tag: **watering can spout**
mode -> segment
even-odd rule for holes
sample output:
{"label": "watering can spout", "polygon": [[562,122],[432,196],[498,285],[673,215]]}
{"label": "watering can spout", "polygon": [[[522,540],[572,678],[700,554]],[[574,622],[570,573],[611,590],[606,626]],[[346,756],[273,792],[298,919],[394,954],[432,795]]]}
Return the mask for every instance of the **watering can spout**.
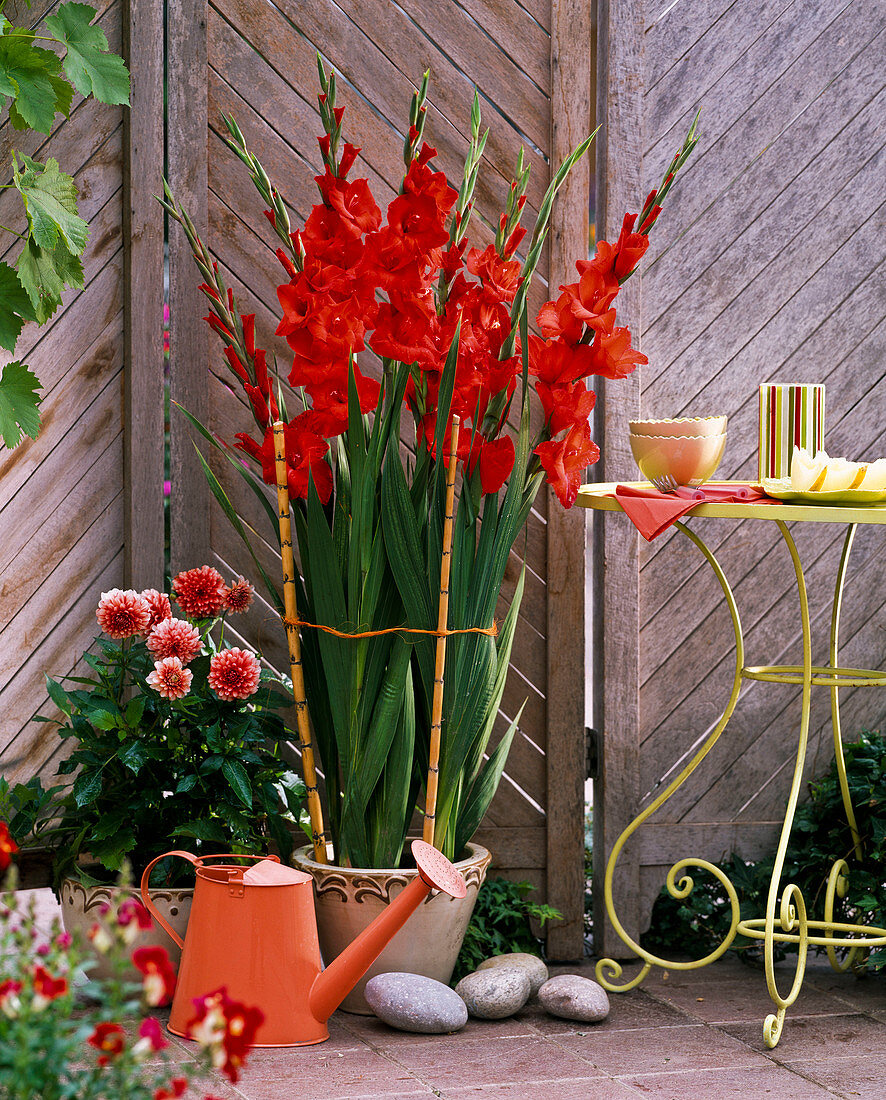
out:
{"label": "watering can spout", "polygon": [[334,960],[316,977],[309,995],[310,1010],[315,1019],[325,1023],[369,968],[387,944],[432,890],[440,890],[458,899],[466,896],[466,885],[462,876],[442,853],[423,841],[413,841],[412,848],[419,874],[365,930]]}

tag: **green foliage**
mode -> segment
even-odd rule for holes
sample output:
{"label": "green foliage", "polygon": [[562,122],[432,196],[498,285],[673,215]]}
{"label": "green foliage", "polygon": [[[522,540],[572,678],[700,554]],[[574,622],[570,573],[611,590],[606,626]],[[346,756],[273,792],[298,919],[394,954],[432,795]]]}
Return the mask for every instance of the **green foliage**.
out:
{"label": "green foliage", "polygon": [[[128,104],[129,76],[122,59],[109,51],[105,34],[92,23],[97,11],[85,3],[68,2],[45,20],[46,35],[38,35],[28,27],[15,26],[4,16],[0,16],[0,106],[7,106],[12,127],[17,131],[32,130],[49,135],[57,115],[69,115],[75,90],[85,97],[90,95],[107,104]],[[83,286],[82,254],[88,238],[88,228],[77,212],[77,192],[73,179],[61,170],[57,161],[51,158],[44,164],[12,149],[12,186],[20,192],[27,217],[27,233],[21,234],[23,246],[15,268],[0,262],[0,346],[13,353],[25,321],[46,322],[60,305],[64,288]],[[15,376],[4,374],[0,381],[0,406],[15,404],[22,415],[14,422],[33,437],[39,428],[38,399],[33,386],[23,395]],[[23,432],[0,429],[5,446],[16,447]],[[61,54],[36,44],[46,39],[62,47]]]}
{"label": "green foliage", "polygon": [[0,436],[7,447],[12,448],[19,443],[23,433],[35,438],[39,427],[39,414],[37,410],[39,381],[26,365],[16,361],[4,366],[0,379]]}
{"label": "green foliage", "polygon": [[[12,835],[22,846],[50,846],[54,852],[54,880],[77,873],[83,880],[114,882],[126,859],[139,871],[158,855],[182,845],[196,851],[261,852],[273,844],[285,859],[292,852],[292,831],[300,824],[304,786],[282,756],[282,744],[291,736],[276,711],[292,702],[275,676],[263,671],[258,691],[246,701],[222,701],[208,688],[209,653],[215,649],[209,622],[203,624],[204,652],[189,665],[194,677],[189,694],[171,704],[146,683],[156,660],[142,639],[98,640],[100,656],[84,655],[94,676],[65,678],[65,685],[47,677],[47,693],[62,712],[58,733],[71,749],[57,770],[61,783],[45,790],[38,777],[12,787],[0,777],[0,819],[7,820]],[[180,873],[179,861],[170,861],[169,873]]]}
{"label": "green foliage", "polygon": [[[139,974],[130,964],[129,930],[137,928],[133,920],[125,926],[113,911],[100,919],[107,948],[105,959],[110,977],[92,978],[89,973],[95,966],[95,956],[86,946],[63,935],[57,917],[51,930],[38,926],[33,899],[25,909],[10,877],[0,901],[0,1095],[5,1100],[146,1100],[161,1095],[172,1097],[171,1080],[187,1075],[195,1089],[199,1078],[210,1078],[212,1062],[210,1049],[197,1049],[196,1058],[184,1067],[137,1033],[133,1025],[147,1018],[142,988],[133,978]],[[101,1025],[113,1027],[121,1041],[109,1056],[95,1046]],[[37,989],[38,974],[46,984]],[[87,986],[82,985],[84,975],[90,978]],[[77,996],[84,990],[89,999]]]}
{"label": "green foliage", "polygon": [[541,927],[549,920],[561,919],[561,914],[551,907],[529,901],[526,896],[535,888],[527,882],[517,883],[507,879],[495,877],[486,879],[480,888],[475,908],[465,936],[452,979],[453,986],[465,975],[474,971],[480,963],[493,955],[520,952],[542,956],[541,943],[533,933],[530,920],[536,919]]}
{"label": "green foliage", "polygon": [[[809,785],[809,799],[798,807],[780,884],[796,883],[803,892],[810,919],[822,918],[828,876],[835,860],[845,859],[849,865],[848,892],[835,911],[836,921],[886,927],[886,738],[879,732],[862,732],[855,742],[843,744],[849,789],[862,842],[862,860],[855,860],[853,841],[843,805],[836,764],[832,763],[827,775]],[[644,945],[655,952],[702,954],[722,941],[730,924],[730,906],[722,888],[709,874],[690,871],[697,885],[683,901],[674,900],[663,888],[654,908],[650,933],[644,938]],[[750,864],[734,854],[722,867],[737,889],[743,919],[764,916],[774,857]],[[886,949],[874,949],[863,964],[868,970],[882,970],[886,964]],[[736,950],[756,952],[759,943],[738,936],[733,946]]]}

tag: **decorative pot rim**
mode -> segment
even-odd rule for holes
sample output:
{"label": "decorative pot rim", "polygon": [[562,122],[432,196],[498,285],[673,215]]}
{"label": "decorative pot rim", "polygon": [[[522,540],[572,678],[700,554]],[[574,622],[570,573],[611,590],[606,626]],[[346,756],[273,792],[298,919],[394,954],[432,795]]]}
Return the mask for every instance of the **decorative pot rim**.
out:
{"label": "decorative pot rim", "polygon": [[[336,874],[345,873],[364,876],[406,876],[413,877],[419,873],[417,867],[405,867],[369,868],[344,866],[333,863],[320,863],[307,854],[312,851],[312,846],[308,844],[293,850],[292,860],[310,869],[312,873],[321,873],[328,871]],[[488,849],[474,841],[468,841],[464,847],[469,854],[464,858],[454,862],[454,866],[459,869],[478,862],[490,862],[492,857]]]}

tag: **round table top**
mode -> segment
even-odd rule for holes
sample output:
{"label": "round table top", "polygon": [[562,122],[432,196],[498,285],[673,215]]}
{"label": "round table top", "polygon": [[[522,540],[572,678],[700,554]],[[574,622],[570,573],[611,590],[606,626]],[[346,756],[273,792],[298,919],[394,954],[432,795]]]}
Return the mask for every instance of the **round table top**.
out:
{"label": "round table top", "polygon": [[[822,504],[793,501],[737,502],[701,502],[683,518],[727,518],[819,522],[886,524],[886,502],[866,505],[850,504]],[[614,495],[618,483],[636,488],[652,488],[649,482],[590,483],[579,488],[576,506],[605,511],[622,511],[621,507]],[[745,481],[711,481],[711,486],[747,485]]]}

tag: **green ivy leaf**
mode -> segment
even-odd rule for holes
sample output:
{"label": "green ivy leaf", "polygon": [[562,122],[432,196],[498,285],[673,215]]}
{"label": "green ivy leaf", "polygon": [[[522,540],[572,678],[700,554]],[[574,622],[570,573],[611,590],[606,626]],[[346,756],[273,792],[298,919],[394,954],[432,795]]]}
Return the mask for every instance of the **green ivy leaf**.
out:
{"label": "green ivy leaf", "polygon": [[116,105],[128,104],[130,87],[129,74],[122,59],[109,51],[107,38],[99,27],[90,25],[97,13],[92,7],[86,4],[72,2],[61,5],[56,15],[46,18],[45,26],[58,41],[68,48],[64,62],[65,72],[79,93],[84,96],[91,94],[103,103]]}
{"label": "green ivy leaf", "polygon": [[248,808],[252,808],[252,789],[248,774],[242,764],[237,760],[228,758],[222,763],[221,770],[231,787],[240,799]]}
{"label": "green ivy leaf", "polygon": [[40,419],[38,408],[40,400],[36,392],[40,387],[39,381],[26,365],[16,361],[6,364],[0,377],[0,436],[8,448],[14,448],[21,440],[23,433],[35,438],[39,429]]}
{"label": "green ivy leaf", "polygon": [[73,91],[70,85],[58,76],[63,65],[57,54],[34,45],[34,35],[17,27],[15,33],[0,36],[0,94],[11,97],[10,120],[15,128],[21,130],[29,127],[49,135],[57,111],[67,115],[70,109]]}
{"label": "green ivy leaf", "polygon": [[[77,215],[77,189],[73,178],[62,172],[56,160],[50,157],[44,166],[23,154],[13,154],[13,183],[23,196],[32,237],[40,248],[54,251],[61,235],[71,254],[80,255],[85,247],[89,232],[87,223]],[[23,160],[23,171],[18,168],[18,155]]]}
{"label": "green ivy leaf", "polygon": [[26,291],[35,312],[38,323],[42,324],[50,318],[61,303],[63,291],[70,287],[82,288],[84,284],[84,274],[81,260],[69,250],[64,238],[60,236],[54,249],[43,249],[30,237],[17,262],[19,280]]}
{"label": "green ivy leaf", "polygon": [[0,346],[11,352],[14,351],[18,337],[25,322],[37,320],[37,316],[29,296],[14,269],[0,261]]}

